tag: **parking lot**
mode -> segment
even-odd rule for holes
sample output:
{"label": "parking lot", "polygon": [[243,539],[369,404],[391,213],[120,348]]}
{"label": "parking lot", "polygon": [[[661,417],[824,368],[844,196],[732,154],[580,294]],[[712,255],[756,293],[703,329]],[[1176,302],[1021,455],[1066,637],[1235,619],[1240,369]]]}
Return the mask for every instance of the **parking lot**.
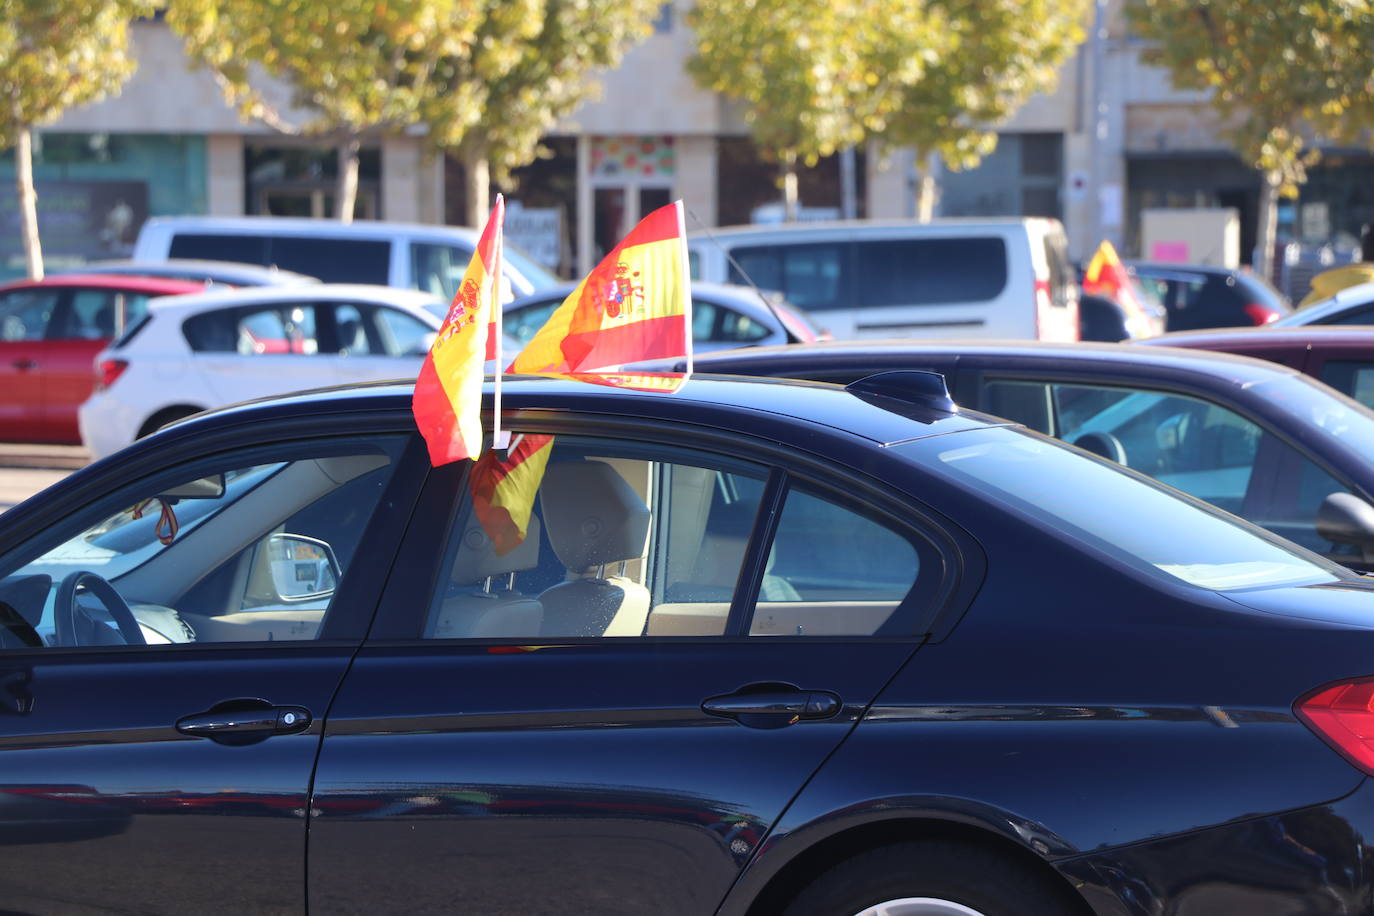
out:
{"label": "parking lot", "polygon": [[73,470],[86,465],[88,458],[84,450],[78,447],[15,443],[0,443],[0,512],[7,510],[37,492],[61,479]]}

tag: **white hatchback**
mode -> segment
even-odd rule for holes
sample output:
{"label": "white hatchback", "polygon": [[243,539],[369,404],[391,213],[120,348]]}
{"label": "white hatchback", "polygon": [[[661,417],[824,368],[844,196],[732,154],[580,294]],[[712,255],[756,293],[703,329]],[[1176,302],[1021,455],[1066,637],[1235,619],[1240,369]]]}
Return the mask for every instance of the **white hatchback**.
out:
{"label": "white hatchback", "polygon": [[103,457],[171,422],[203,410],[268,395],[355,382],[416,377],[448,306],[443,300],[423,292],[368,285],[322,284],[298,287],[269,287],[218,291],[162,298],[149,308],[148,313],[96,357],[97,389],[78,411],[82,441],[95,458]]}

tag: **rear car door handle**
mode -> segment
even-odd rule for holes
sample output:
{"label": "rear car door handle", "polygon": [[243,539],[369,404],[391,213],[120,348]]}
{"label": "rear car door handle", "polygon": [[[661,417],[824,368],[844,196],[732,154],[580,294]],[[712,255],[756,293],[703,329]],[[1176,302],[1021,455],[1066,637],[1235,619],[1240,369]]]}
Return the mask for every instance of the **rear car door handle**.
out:
{"label": "rear car door handle", "polygon": [[183,717],[176,722],[176,730],[191,737],[205,737],[220,743],[233,744],[253,743],[274,735],[298,733],[308,728],[312,721],[311,713],[306,708],[298,706],[277,706],[254,700],[239,700],[218,704],[208,711]]}
{"label": "rear car door handle", "polygon": [[13,360],[12,366],[21,371],[25,371],[33,369],[38,366],[38,361],[26,358]]}
{"label": "rear car door handle", "polygon": [[774,728],[786,726],[803,719],[823,719],[833,717],[842,708],[839,697],[827,691],[783,691],[740,692],[708,699],[702,703],[702,709],[709,714],[733,719],[751,727]]}

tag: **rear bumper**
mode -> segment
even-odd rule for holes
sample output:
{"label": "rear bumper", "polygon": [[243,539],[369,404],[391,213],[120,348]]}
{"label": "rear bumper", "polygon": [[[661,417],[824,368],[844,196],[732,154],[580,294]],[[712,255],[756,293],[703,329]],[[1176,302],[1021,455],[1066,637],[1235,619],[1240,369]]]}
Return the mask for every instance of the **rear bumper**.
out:
{"label": "rear bumper", "polygon": [[78,423],[81,440],[94,459],[103,458],[133,442],[141,419],[133,408],[110,395],[109,391],[97,391],[78,409]]}
{"label": "rear bumper", "polygon": [[1100,916],[1155,916],[1162,913],[1242,913],[1257,916],[1299,913],[1309,916],[1374,914],[1371,890],[1371,867],[1374,848],[1374,783],[1366,779],[1355,792],[1336,802],[1060,861],[1056,865]]}

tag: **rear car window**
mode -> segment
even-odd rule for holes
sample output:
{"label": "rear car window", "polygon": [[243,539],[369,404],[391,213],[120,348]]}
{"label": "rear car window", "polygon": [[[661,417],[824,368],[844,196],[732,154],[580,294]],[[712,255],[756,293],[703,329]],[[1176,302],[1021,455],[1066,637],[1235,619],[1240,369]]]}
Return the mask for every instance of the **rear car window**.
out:
{"label": "rear car window", "polygon": [[[1140,476],[1072,451],[1057,442],[1007,428],[973,430],[951,437],[937,455],[939,468],[961,482],[1020,509],[1049,526],[1152,572],[1160,572],[1197,587],[1220,591],[1248,588],[1333,582],[1350,577],[1342,568],[1243,521]],[[1168,538],[1157,537],[1159,530],[1172,532]]]}
{"label": "rear car window", "polygon": [[1007,285],[1007,250],[1003,238],[993,237],[940,238],[855,242],[856,299],[859,306],[927,305],[982,302],[996,299]]}
{"label": "rear car window", "polygon": [[847,264],[851,246],[843,243],[810,243],[812,244],[747,246],[732,249],[733,262],[730,267],[730,282],[783,292],[786,299],[801,308],[811,310],[843,309],[853,305],[849,284],[849,270]]}
{"label": "rear car window", "polygon": [[173,236],[168,257],[176,259],[195,259],[238,262],[265,265],[269,264],[267,239],[259,236],[245,236],[210,234],[179,233]]}

